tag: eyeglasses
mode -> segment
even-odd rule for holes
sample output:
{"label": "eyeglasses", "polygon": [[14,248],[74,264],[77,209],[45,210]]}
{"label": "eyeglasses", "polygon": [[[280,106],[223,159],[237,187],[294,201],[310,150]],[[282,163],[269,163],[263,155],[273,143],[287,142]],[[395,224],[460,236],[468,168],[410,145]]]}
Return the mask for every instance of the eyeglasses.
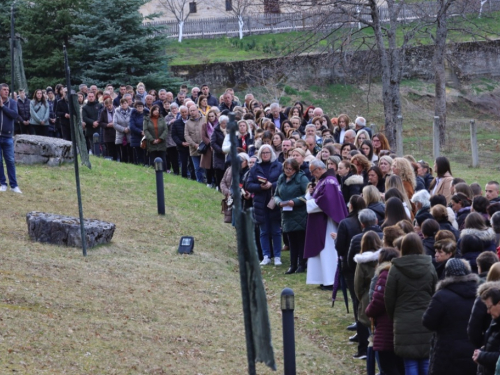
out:
{"label": "eyeglasses", "polygon": [[292,168],[284,168],[285,171],[293,172],[295,170]]}
{"label": "eyeglasses", "polygon": [[316,170],[319,168],[317,167],[315,169],[314,167],[311,171],[310,169],[310,172],[312,175],[315,171]]}
{"label": "eyeglasses", "polygon": [[491,309],[492,308],[498,304],[493,304],[489,306],[487,305],[486,304],[487,310],[488,313]]}
{"label": "eyeglasses", "polygon": [[260,153],[262,154],[260,155],[265,155],[270,154],[272,153],[268,151],[264,151]]}

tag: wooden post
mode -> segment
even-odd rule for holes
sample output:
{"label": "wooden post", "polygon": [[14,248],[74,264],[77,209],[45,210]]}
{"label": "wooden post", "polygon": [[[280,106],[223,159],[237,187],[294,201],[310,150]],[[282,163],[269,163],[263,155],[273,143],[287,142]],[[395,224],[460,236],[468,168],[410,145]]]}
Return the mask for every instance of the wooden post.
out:
{"label": "wooden post", "polygon": [[397,148],[396,153],[398,157],[402,157],[403,155],[403,138],[402,134],[403,128],[403,117],[400,115],[397,116],[396,137],[396,146]]}
{"label": "wooden post", "polygon": [[473,119],[471,120],[470,121],[470,134],[471,142],[472,162],[472,167],[475,168],[479,167],[478,149],[477,140],[477,131],[476,124],[474,119]]}
{"label": "wooden post", "polygon": [[435,159],[440,156],[439,132],[439,126],[440,120],[439,116],[434,116],[433,129],[433,155],[434,159]]}

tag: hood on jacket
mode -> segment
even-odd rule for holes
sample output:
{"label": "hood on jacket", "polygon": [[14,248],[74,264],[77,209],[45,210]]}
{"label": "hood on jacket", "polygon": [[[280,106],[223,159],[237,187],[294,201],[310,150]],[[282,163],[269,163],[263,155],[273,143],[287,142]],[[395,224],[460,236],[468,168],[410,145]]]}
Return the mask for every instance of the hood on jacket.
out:
{"label": "hood on jacket", "polygon": [[429,272],[430,267],[433,267],[432,262],[432,258],[427,255],[407,255],[399,258],[392,259],[392,265],[398,269],[401,273],[408,277],[412,279],[418,279],[426,276]]}
{"label": "hood on jacket", "polygon": [[385,214],[385,205],[381,202],[374,202],[376,203],[372,203],[366,208],[368,208],[377,213],[380,213],[383,217]]}
{"label": "hood on jacket", "polygon": [[375,261],[378,261],[379,255],[381,249],[378,250],[374,252],[372,251],[367,251],[363,253],[357,254],[354,257],[354,261],[359,264],[362,263],[367,263]]}
{"label": "hood on jacket", "polygon": [[481,241],[485,242],[494,240],[496,237],[495,233],[492,228],[488,228],[487,230],[480,230],[473,228],[466,228],[461,231],[460,237],[462,238],[466,235],[474,235],[480,239]]}
{"label": "hood on jacket", "polygon": [[377,266],[375,272],[375,276],[379,276],[381,272],[385,270],[389,270],[392,264],[391,262],[387,261],[382,263]]}
{"label": "hood on jacket", "polygon": [[351,175],[351,176],[347,178],[344,182],[344,184],[348,186],[358,184],[364,184],[364,181],[363,176],[359,175]]}
{"label": "hood on jacket", "polygon": [[[479,280],[479,278],[477,274],[470,273],[470,274],[462,276],[451,276],[444,279],[437,283],[436,287],[436,291],[443,289],[450,289],[463,297],[474,298],[475,294]],[[471,282],[473,286],[470,288],[459,288],[461,287],[456,288],[452,287],[458,284],[466,283]]]}

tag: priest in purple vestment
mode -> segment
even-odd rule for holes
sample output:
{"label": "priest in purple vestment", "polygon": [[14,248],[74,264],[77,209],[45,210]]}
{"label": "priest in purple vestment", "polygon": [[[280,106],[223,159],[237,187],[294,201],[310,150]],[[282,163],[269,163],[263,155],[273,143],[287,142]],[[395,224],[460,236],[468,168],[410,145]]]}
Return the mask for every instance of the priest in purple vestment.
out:
{"label": "priest in purple vestment", "polygon": [[306,284],[320,284],[326,287],[333,286],[338,265],[338,255],[335,247],[335,243],[330,233],[337,232],[337,227],[340,221],[344,219],[348,215],[347,208],[344,201],[340,186],[333,170],[328,170],[323,162],[319,160],[313,160],[309,167],[311,174],[317,181],[315,187],[310,189],[306,195],[308,216],[304,254],[304,259],[307,259],[307,273]]}

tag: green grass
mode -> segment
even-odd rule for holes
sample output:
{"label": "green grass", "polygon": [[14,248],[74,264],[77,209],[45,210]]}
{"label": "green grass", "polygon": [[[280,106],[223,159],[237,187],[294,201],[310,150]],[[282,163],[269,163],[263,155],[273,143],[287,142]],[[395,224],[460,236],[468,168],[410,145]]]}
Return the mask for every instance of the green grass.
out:
{"label": "green grass", "polygon": [[[306,31],[298,31],[285,33],[257,35],[247,35],[241,40],[237,37],[227,38],[229,37],[205,39],[184,39],[181,44],[173,40],[169,45],[167,52],[172,56],[171,65],[187,65],[250,60],[280,57],[291,52],[303,42],[310,34]],[[448,37],[448,42],[463,42],[475,40],[484,40],[484,38],[497,38],[500,33],[500,12],[484,13],[482,19],[471,14],[465,19],[455,17],[449,19],[450,31]],[[374,43],[369,41],[373,36],[373,29],[366,28],[353,37],[349,49],[367,49],[362,43]],[[435,26],[427,27],[411,41],[410,45],[428,45],[433,43],[429,33],[434,34]],[[328,44],[327,40],[323,40],[307,47],[301,52],[322,52]],[[398,44],[402,43],[406,30],[412,30],[415,26],[412,22],[401,26],[397,32]],[[341,31],[334,34],[327,39],[336,41],[334,45],[339,49]],[[474,36],[467,33],[462,30],[471,30]]]}

